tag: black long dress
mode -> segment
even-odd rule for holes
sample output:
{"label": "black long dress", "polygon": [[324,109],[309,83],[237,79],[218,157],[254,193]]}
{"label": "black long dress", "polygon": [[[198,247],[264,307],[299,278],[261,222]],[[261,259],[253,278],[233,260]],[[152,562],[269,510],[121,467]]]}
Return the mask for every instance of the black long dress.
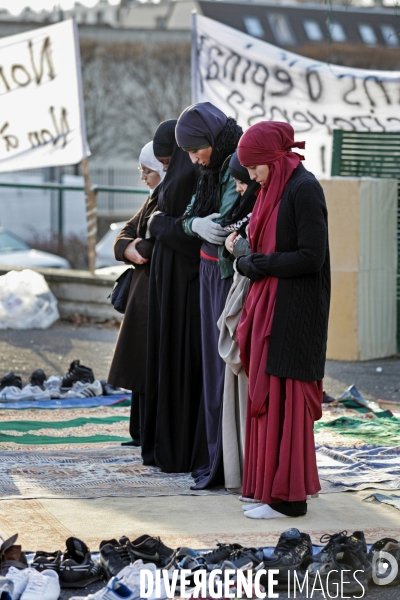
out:
{"label": "black long dress", "polygon": [[[129,431],[133,440],[140,441],[140,416],[139,412],[140,398],[144,397],[146,380],[147,340],[148,296],[150,267],[151,261],[141,265],[135,265],[132,277],[126,309],[120,329],[107,381],[114,386],[125,388],[132,391],[131,409]],[[128,221],[115,240],[114,247],[115,258],[127,264],[133,264],[125,258],[124,253],[128,245],[138,237],[144,238],[138,243],[137,248],[144,258],[151,259],[154,246],[154,240],[144,240],[148,219],[157,208],[159,185],[148,198],[135,216]]]}
{"label": "black long dress", "polygon": [[162,213],[151,220],[150,232],[156,240],[152,256],[149,287],[148,349],[146,387],[142,444],[142,457],[145,465],[156,465],[166,472],[188,472],[199,462],[192,456],[202,388],[200,313],[199,282],[200,242],[198,238],[187,236],[177,218],[183,214],[195,188],[198,175],[188,155],[178,147],[173,139],[174,148],[166,176],[160,187],[158,205]]}

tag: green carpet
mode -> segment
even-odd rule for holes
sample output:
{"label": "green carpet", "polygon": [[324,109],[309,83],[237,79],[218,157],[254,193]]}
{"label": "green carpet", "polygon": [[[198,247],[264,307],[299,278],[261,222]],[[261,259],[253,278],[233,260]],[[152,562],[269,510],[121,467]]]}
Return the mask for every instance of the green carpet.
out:
{"label": "green carpet", "polygon": [[11,442],[19,444],[32,445],[59,444],[68,444],[112,442],[116,441],[117,442],[129,441],[131,437],[121,437],[110,435],[111,436],[103,435],[97,435],[84,437],[76,436],[71,436],[61,437],[25,434],[21,436],[16,436],[0,433],[0,442]]}
{"label": "green carpet", "polygon": [[332,430],[341,435],[346,436],[355,437],[369,444],[388,446],[395,446],[400,445],[400,420],[396,418],[388,411],[374,412],[376,418],[367,421],[355,418],[341,417],[329,422],[315,423],[315,430],[319,431],[325,428]]}
{"label": "green carpet", "polygon": [[89,418],[82,417],[70,420],[62,421],[36,421],[25,420],[0,422],[0,431],[14,430],[13,431],[25,432],[43,429],[47,428],[52,429],[61,429],[75,427],[80,427],[87,424],[97,424],[101,425],[105,424],[109,424],[122,421],[129,421],[129,417],[121,416],[113,416],[109,417],[87,417]]}

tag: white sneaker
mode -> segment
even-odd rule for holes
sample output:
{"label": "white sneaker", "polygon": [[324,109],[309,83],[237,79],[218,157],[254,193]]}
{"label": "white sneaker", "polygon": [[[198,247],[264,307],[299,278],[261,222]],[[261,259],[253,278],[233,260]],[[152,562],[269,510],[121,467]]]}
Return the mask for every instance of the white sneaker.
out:
{"label": "white sneaker", "polygon": [[3,600],[12,600],[13,584],[13,582],[6,576],[1,576],[0,574],[0,598]]}
{"label": "white sneaker", "polygon": [[28,582],[23,593],[22,592],[21,600],[58,600],[60,593],[60,586],[58,574],[52,570],[45,570],[40,573],[35,570],[31,570]]}
{"label": "white sneaker", "polygon": [[60,397],[64,399],[71,398],[87,398],[101,396],[103,395],[103,389],[100,381],[96,379],[93,383],[81,382],[79,381],[75,383],[71,389],[64,393],[60,393]]}
{"label": "white sneaker", "polygon": [[80,596],[73,596],[68,600],[102,600],[104,597],[104,600],[136,600],[139,596],[135,593],[130,590],[122,581],[119,581],[117,577],[111,578],[106,586],[97,592],[84,597]]}
{"label": "white sneaker", "polygon": [[44,383],[45,389],[50,393],[51,397],[55,399],[60,398],[60,390],[61,382],[62,378],[59,376],[50,376]]}
{"label": "white sneaker", "polygon": [[[157,568],[155,564],[151,563],[144,564],[140,559],[122,569],[117,577],[139,598],[140,596],[140,571],[143,569],[151,571],[155,581],[155,575]],[[160,586],[160,593],[157,594],[154,587],[154,591],[146,600],[165,600],[167,597],[164,580],[161,577]]]}
{"label": "white sneaker", "polygon": [[3,402],[26,401],[37,400],[50,400],[50,393],[41,389],[39,386],[33,386],[29,384],[24,387],[25,388],[20,389],[15,386],[7,386],[1,390],[0,395],[0,400]]}
{"label": "white sneaker", "polygon": [[22,570],[16,568],[12,566],[8,569],[7,578],[11,580],[13,584],[12,600],[19,600],[20,596],[24,591],[27,585],[29,579],[29,575],[32,570],[27,568]]}

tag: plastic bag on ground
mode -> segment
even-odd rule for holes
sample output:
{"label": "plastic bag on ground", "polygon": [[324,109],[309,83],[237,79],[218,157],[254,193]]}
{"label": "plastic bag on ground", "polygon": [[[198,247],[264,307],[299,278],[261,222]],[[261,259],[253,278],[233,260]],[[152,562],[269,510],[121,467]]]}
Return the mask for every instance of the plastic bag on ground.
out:
{"label": "plastic bag on ground", "polygon": [[57,300],[49,288],[44,276],[28,268],[21,271],[11,271],[0,277],[0,329],[47,329],[60,317],[57,305]]}

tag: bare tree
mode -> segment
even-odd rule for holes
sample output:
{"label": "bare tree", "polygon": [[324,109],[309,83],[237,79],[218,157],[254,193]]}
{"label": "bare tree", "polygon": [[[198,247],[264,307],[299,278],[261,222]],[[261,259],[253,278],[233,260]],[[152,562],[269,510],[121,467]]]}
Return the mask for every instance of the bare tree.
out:
{"label": "bare tree", "polygon": [[184,108],[190,104],[190,46],[186,43],[173,43],[148,46],[142,43],[126,44],[100,44],[96,42],[84,42],[81,47],[82,65],[87,131],[92,154],[99,157],[122,155],[129,157],[137,157],[141,147],[151,139],[158,124],[168,118],[177,118]]}

